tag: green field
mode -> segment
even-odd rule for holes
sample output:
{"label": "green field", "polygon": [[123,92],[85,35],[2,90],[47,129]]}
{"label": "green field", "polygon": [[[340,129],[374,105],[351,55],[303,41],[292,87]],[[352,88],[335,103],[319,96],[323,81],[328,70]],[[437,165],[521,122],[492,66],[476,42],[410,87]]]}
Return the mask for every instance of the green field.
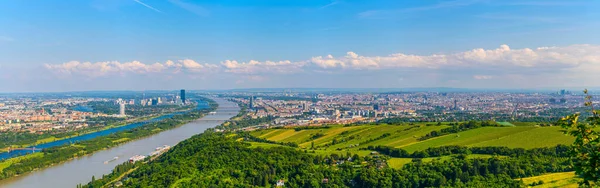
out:
{"label": "green field", "polygon": [[[483,127],[436,137],[421,141],[417,139],[433,131],[437,131],[450,127],[446,125],[428,125],[424,124],[408,125],[365,125],[353,126],[333,125],[328,128],[316,128],[297,131],[293,129],[269,129],[252,131],[250,134],[257,137],[278,142],[296,142],[301,150],[320,155],[355,153],[361,156],[371,155],[371,151],[362,149],[371,146],[388,146],[403,149],[410,153],[433,147],[455,145],[471,147],[502,146],[513,148],[529,148],[551,147],[561,144],[568,145],[574,142],[574,138],[563,134],[560,127],[541,127],[527,123],[505,122],[502,127]],[[574,181],[572,172],[568,179],[565,174],[558,173],[524,179],[526,185],[541,180],[547,183],[535,187],[559,187],[572,185]],[[391,157],[386,160],[391,168],[401,168],[405,165],[412,162],[413,158],[397,158]],[[454,155],[448,156],[422,158],[423,163],[437,160],[444,161],[454,158]],[[254,147],[262,147],[267,148],[281,146],[276,144],[249,142]],[[491,155],[470,154],[466,158],[491,158]]]}
{"label": "green field", "polygon": [[547,174],[539,176],[531,177],[522,179],[525,184],[525,185],[529,185],[534,182],[539,182],[540,180],[543,181],[543,184],[532,187],[540,188],[553,187],[578,187],[578,183],[577,183],[580,179],[575,177],[575,173],[573,172],[563,172],[561,173],[555,173]]}
{"label": "green field", "polygon": [[[301,130],[297,131],[293,129],[270,129],[254,131],[250,133],[254,136],[278,142],[293,142],[298,144],[300,148],[306,149],[310,149],[314,142],[314,150],[331,151],[349,151],[356,152],[360,148],[364,148],[371,145],[373,146],[382,145],[405,149],[409,152],[419,151],[432,147],[446,146],[450,145],[471,146],[504,146],[512,148],[524,148],[529,149],[543,147],[551,147],[560,144],[568,145],[575,140],[571,137],[563,134],[560,127],[516,126],[494,127],[484,127],[432,138],[422,141],[416,139],[432,131],[438,131],[449,126],[445,125],[437,126],[425,126],[425,124],[418,124],[416,125],[370,125],[350,126],[334,125],[329,128]],[[312,137],[317,134],[323,135],[319,137]],[[387,133],[386,137],[382,136]]]}
{"label": "green field", "polygon": [[535,126],[541,124],[537,122],[509,122],[512,124],[516,126]]}
{"label": "green field", "polygon": [[509,122],[496,122],[499,124],[503,126],[515,126],[515,125]]}
{"label": "green field", "polygon": [[121,139],[114,140],[111,142],[118,143],[124,142],[129,140],[131,138],[119,138]]}
{"label": "green field", "polygon": [[[380,145],[399,146],[411,144],[417,142],[418,138],[432,131],[449,127],[447,126],[426,126],[422,125],[410,126],[380,125],[351,126],[345,127],[340,125],[334,125],[329,128],[317,129],[310,129],[297,131],[293,129],[278,129],[254,131],[251,134],[260,138],[281,142],[293,142],[298,144],[302,148],[310,149],[313,142],[316,148],[323,150],[331,150],[350,149],[358,147],[373,145]],[[386,133],[390,134],[387,138],[379,138]],[[317,134],[323,135],[317,138],[312,137]],[[335,140],[335,144],[332,142]]]}
{"label": "green field", "polygon": [[[398,169],[402,168],[405,164],[412,162],[412,158],[390,158],[388,161],[388,165],[393,168],[398,168]],[[445,161],[450,159],[454,156],[443,156],[441,157],[436,157],[422,158],[423,163],[424,162],[430,162],[436,160]],[[466,155],[468,159],[479,158],[483,158],[485,159],[493,157],[492,155],[475,154]]]}
{"label": "green field", "polygon": [[43,153],[39,152],[37,153],[35,153],[18,157],[5,160],[0,162],[0,171],[1,171],[13,164],[18,162],[23,159],[33,158],[42,157]]}

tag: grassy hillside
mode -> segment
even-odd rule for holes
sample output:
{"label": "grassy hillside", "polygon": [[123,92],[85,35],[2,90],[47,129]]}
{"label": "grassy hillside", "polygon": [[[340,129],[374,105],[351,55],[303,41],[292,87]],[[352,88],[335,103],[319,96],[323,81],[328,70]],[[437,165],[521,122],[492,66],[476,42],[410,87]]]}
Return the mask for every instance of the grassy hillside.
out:
{"label": "grassy hillside", "polygon": [[574,138],[563,134],[560,127],[545,127],[523,126],[518,126],[516,127],[484,127],[467,131],[434,138],[410,145],[401,148],[403,148],[410,152],[414,151],[423,150],[430,147],[434,147],[450,145],[473,146],[505,146],[511,148],[524,148],[529,149],[534,148],[555,146],[559,144],[563,144],[567,145],[573,142]]}
{"label": "grassy hillside", "polygon": [[[578,183],[579,179],[575,177],[575,173],[573,172],[562,172],[560,173],[552,173],[539,176],[536,176],[522,179],[524,184],[526,185],[530,185],[534,182],[540,184],[539,185],[531,186],[537,188],[564,187],[574,187],[572,188],[578,187]],[[542,180],[542,184],[538,183]]]}
{"label": "grassy hillside", "polygon": [[418,141],[418,138],[432,131],[438,131],[449,126],[445,125],[435,126],[427,126],[423,124],[415,125],[371,125],[349,126],[335,125],[328,128],[299,130],[289,129],[270,129],[251,132],[252,135],[269,140],[281,142],[293,142],[298,144],[302,149],[311,149],[327,151],[337,151],[341,150],[350,151],[354,151],[370,145],[382,145],[405,149],[410,152],[418,151],[433,147],[453,145],[468,146],[505,146],[511,148],[524,148],[529,149],[534,148],[555,146],[559,144],[563,144],[567,145],[573,142],[573,138],[565,135],[560,131],[561,127],[547,127],[525,126],[503,127],[484,127],[447,135],[436,137],[422,141]]}
{"label": "grassy hillside", "polygon": [[[511,126],[505,125],[498,127],[482,127],[436,137],[420,141],[419,138],[433,131],[438,131],[451,126],[445,125],[428,125],[424,124],[408,125],[365,125],[351,126],[335,125],[321,128],[315,127],[309,129],[297,130],[292,128],[259,130],[250,132],[251,136],[278,142],[292,142],[298,144],[299,148],[310,153],[325,155],[334,154],[342,155],[348,153],[353,153],[363,156],[370,156],[372,151],[364,149],[370,146],[386,146],[403,149],[410,153],[436,147],[457,145],[471,147],[502,146],[513,148],[523,148],[528,149],[546,147],[552,147],[560,144],[567,145],[573,143],[574,138],[563,134],[560,127],[525,126],[524,124],[515,123],[519,126]],[[387,160],[388,165],[393,168],[400,169],[405,165],[412,162],[413,158],[396,158],[392,157]],[[422,162],[443,161],[449,160],[458,155],[422,158]],[[282,145],[271,143],[250,142],[252,148],[260,147],[269,148]],[[487,159],[493,155],[468,154],[467,159]],[[554,180],[542,180],[548,182]]]}

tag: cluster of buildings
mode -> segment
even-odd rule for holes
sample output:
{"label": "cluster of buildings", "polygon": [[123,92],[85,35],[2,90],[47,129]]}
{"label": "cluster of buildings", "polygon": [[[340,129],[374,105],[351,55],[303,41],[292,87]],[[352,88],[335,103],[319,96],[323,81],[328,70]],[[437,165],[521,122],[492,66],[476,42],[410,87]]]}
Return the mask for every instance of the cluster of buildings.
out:
{"label": "cluster of buildings", "polygon": [[181,89],[179,95],[175,95],[169,98],[165,97],[145,98],[145,96],[140,100],[140,104],[143,106],[152,106],[164,104],[168,104],[173,105],[173,104],[178,105],[184,105],[187,103],[185,90]]}
{"label": "cluster of buildings", "polygon": [[[115,100],[114,98],[88,97],[72,97],[68,94],[47,96],[39,96],[35,94],[19,96],[0,96],[0,131],[31,132],[35,132],[39,133],[54,130],[74,130],[84,128],[89,126],[94,122],[88,122],[89,118],[103,117],[124,118],[128,117],[126,113],[129,105],[131,106],[130,113],[135,104],[139,110],[140,106],[168,104],[175,104],[184,105],[187,103],[184,89],[177,94],[167,94],[155,95],[147,100],[144,93],[140,100],[139,95],[137,100],[132,97],[128,99],[119,98]],[[88,104],[93,102],[102,103],[113,103],[118,110],[118,114],[113,114],[113,112],[106,112],[111,114],[102,113],[88,107]]]}
{"label": "cluster of buildings", "polygon": [[282,126],[289,125],[305,125],[331,123],[372,122],[386,118],[407,118],[408,120],[421,121],[425,118],[429,121],[453,121],[471,118],[492,119],[500,117],[514,119],[544,116],[559,117],[565,114],[556,113],[554,109],[575,109],[583,106],[583,95],[575,95],[567,91],[563,90],[555,93],[520,93],[498,92],[406,92],[384,93],[338,93],[328,94],[300,93],[294,94],[284,93],[259,93],[237,94],[231,99],[237,102],[246,104],[249,110],[247,116],[253,118],[271,116],[277,118],[270,125]]}
{"label": "cluster of buildings", "polygon": [[28,131],[32,132],[43,131],[58,129],[62,129],[66,127],[79,128],[88,126],[85,120],[90,117],[98,116],[100,114],[95,114],[91,112],[79,111],[72,110],[67,107],[71,106],[75,106],[100,99],[88,98],[89,99],[80,98],[69,98],[47,99],[21,98],[3,98],[0,108],[0,131],[14,130],[21,131]]}

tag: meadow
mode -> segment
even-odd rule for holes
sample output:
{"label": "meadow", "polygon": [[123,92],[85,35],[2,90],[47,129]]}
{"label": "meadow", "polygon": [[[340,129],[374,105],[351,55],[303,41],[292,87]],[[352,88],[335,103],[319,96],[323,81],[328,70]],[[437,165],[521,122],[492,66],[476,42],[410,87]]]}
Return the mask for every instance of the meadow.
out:
{"label": "meadow", "polygon": [[25,159],[38,158],[43,156],[45,154],[41,152],[39,152],[37,153],[31,154],[14,158],[8,159],[1,161],[0,162],[0,172],[1,172],[6,168],[13,164],[18,163],[20,162],[18,161]]}

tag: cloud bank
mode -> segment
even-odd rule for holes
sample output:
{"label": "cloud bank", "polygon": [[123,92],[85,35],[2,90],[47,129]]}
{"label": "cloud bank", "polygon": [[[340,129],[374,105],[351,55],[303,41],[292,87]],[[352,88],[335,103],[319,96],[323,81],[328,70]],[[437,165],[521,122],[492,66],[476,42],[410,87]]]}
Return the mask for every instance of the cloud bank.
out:
{"label": "cloud bank", "polygon": [[[513,49],[506,45],[502,45],[495,49],[484,49],[480,48],[462,52],[447,54],[416,55],[399,53],[382,56],[362,56],[354,52],[348,52],[343,56],[336,57],[332,55],[316,56],[303,61],[282,60],[278,61],[261,61],[253,60],[246,62],[242,62],[234,60],[226,60],[219,63],[199,63],[192,59],[174,60],[169,60],[164,63],[152,63],[146,64],[139,61],[124,62],[112,61],[91,63],[87,62],[72,61],[59,64],[44,64],[47,69],[59,74],[78,75],[93,77],[98,77],[113,74],[123,74],[127,73],[142,74],[165,73],[192,73],[201,72],[239,74],[294,74],[304,72],[342,72],[352,70],[370,71],[387,70],[436,70],[440,71],[465,70],[492,70],[501,73],[521,73],[525,71],[566,71],[570,70],[585,71],[590,69],[598,70],[600,66],[600,46],[582,44],[562,47],[548,47]],[[478,75],[472,78],[479,79],[491,79],[491,76]]]}
{"label": "cloud bank", "polygon": [[164,63],[145,64],[138,61],[125,62],[123,63],[117,61],[97,62],[96,63],[86,62],[72,61],[60,64],[44,64],[45,68],[53,72],[64,76],[73,75],[91,77],[97,77],[106,76],[114,74],[126,74],[130,73],[139,74],[144,74],[161,73],[165,72],[170,73],[180,73],[182,70],[190,72],[199,72],[216,68],[218,66],[211,64],[202,64],[190,59],[184,59],[176,62],[169,60]]}

